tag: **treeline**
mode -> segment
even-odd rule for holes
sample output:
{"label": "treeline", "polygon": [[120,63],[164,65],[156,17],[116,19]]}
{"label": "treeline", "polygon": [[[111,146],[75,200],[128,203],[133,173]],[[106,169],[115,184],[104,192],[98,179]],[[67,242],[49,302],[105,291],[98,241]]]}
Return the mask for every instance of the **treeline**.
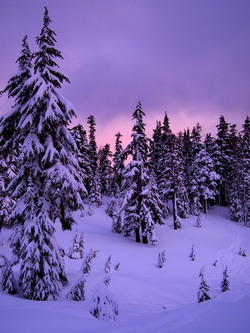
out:
{"label": "treeline", "polygon": [[[116,133],[115,148],[113,155],[108,144],[98,150],[95,138],[95,116],[88,117],[89,135],[81,125],[74,127],[71,132],[77,143],[79,153],[78,157],[81,165],[82,177],[89,194],[90,210],[93,205],[98,206],[102,203],[102,194],[113,196],[110,204],[112,208],[107,209],[110,215],[119,221],[117,229],[128,236],[131,232],[135,232],[136,240],[147,243],[149,238],[151,242],[155,242],[154,226],[157,222],[162,225],[172,209],[173,217],[173,225],[175,229],[181,228],[181,219],[187,218],[189,214],[199,215],[207,213],[211,205],[228,205],[232,219],[249,227],[250,214],[250,122],[247,116],[241,132],[237,132],[236,125],[227,123],[224,117],[220,116],[217,128],[217,135],[215,139],[209,133],[202,141],[202,128],[198,123],[192,130],[186,129],[176,135],[172,132],[169,119],[166,113],[162,122],[157,121],[152,138],[148,138],[145,133],[145,126],[143,119],[145,114],[139,101],[133,114],[135,123],[132,129],[132,140],[126,147],[122,146],[122,136],[120,132]],[[116,224],[114,220],[114,231]]]}

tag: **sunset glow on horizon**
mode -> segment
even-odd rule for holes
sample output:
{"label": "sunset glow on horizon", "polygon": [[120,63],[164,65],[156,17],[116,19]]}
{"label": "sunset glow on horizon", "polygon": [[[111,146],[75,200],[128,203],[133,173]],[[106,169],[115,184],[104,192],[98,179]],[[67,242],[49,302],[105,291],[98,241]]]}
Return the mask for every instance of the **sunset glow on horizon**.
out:
{"label": "sunset glow on horizon", "polygon": [[[65,0],[52,0],[47,4],[40,0],[30,0],[16,1],[0,0],[0,24],[2,33],[0,39],[2,47],[0,57],[1,67],[0,90],[4,89],[8,80],[18,70],[15,62],[20,54],[22,37],[27,34],[31,50],[36,51],[35,37],[39,35],[42,26],[43,6],[47,6],[52,20],[51,27],[57,34],[57,47],[62,53],[64,60],[60,61],[60,69],[70,80],[72,84],[65,84],[60,92],[75,106],[77,119],[73,119],[72,126],[81,123],[87,129],[86,118],[92,114],[96,117],[98,146],[109,142],[113,150],[116,132],[121,131],[125,145],[129,142],[133,125],[132,114],[139,99],[145,112],[146,134],[151,136],[157,120],[162,121],[166,111],[169,117],[171,128],[174,133],[193,127],[198,121],[201,125],[204,135],[209,132],[215,135],[220,115],[224,115],[227,122],[236,124],[239,132],[250,109],[250,42],[249,38],[250,26],[250,1],[210,1],[178,0],[174,1],[128,0],[75,0],[70,3]],[[6,113],[14,101],[7,101],[4,95],[0,102],[0,114]]]}

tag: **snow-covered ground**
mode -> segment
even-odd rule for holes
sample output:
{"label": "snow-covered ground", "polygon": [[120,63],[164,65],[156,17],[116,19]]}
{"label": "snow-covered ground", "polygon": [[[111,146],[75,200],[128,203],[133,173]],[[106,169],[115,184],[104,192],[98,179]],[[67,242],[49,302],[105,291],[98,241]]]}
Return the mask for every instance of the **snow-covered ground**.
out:
{"label": "snow-covered ground", "polygon": [[[78,223],[73,229],[84,233],[85,256],[91,248],[100,250],[97,256],[93,261],[91,273],[85,279],[86,300],[82,302],[69,301],[65,298],[70,288],[81,275],[83,259],[75,260],[65,257],[65,263],[70,283],[62,289],[59,301],[37,302],[23,299],[18,295],[12,296],[0,291],[0,333],[31,333],[130,332],[157,332],[214,333],[229,332],[250,333],[250,230],[229,220],[226,208],[213,207],[210,212],[203,220],[201,228],[195,228],[195,216],[182,221],[183,229],[173,230],[171,217],[166,221],[166,225],[157,227],[158,242],[155,246],[139,244],[133,240],[111,232],[111,218],[105,214],[106,204],[101,207],[94,210],[94,215],[82,217],[77,216]],[[108,322],[96,319],[89,313],[90,303],[95,286],[104,280],[104,266],[109,255],[112,255],[111,281],[108,288],[118,302],[119,308],[118,320]],[[204,278],[210,287],[211,300],[197,304],[197,294],[200,283],[199,272],[204,265]],[[75,232],[61,231],[58,224],[56,236],[58,242],[67,252],[71,245]],[[11,231],[4,229],[0,237],[0,253],[10,256],[8,240]],[[223,293],[220,289],[222,273],[227,265],[231,290]],[[166,254],[166,263],[162,269],[157,267],[158,254],[164,250]],[[188,257],[194,244],[196,258],[194,262]],[[239,248],[246,250],[247,257],[238,256]],[[114,266],[120,262],[119,271],[114,270]],[[213,265],[217,259],[217,266]]]}

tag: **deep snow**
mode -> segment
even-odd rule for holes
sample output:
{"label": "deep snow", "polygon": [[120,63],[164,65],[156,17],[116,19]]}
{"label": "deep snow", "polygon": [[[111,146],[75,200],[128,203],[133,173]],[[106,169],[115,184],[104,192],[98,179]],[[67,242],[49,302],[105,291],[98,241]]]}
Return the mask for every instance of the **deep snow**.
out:
{"label": "deep snow", "polygon": [[[184,333],[208,332],[215,333],[228,332],[250,333],[249,311],[250,307],[250,230],[229,220],[227,208],[213,207],[208,215],[204,217],[201,228],[195,228],[196,217],[192,216],[188,219],[182,220],[182,230],[173,230],[171,217],[166,220],[166,225],[158,226],[156,231],[159,242],[154,246],[135,243],[134,238],[127,238],[111,232],[112,219],[105,214],[106,204],[101,207],[94,209],[94,214],[88,217],[86,208],[84,217],[76,213],[77,224],[72,231],[61,231],[59,223],[57,227],[56,237],[58,242],[67,252],[71,246],[75,231],[83,231],[85,244],[84,257],[92,247],[99,250],[97,257],[93,259],[91,273],[85,279],[86,300],[82,302],[68,301],[66,296],[70,288],[80,276],[84,258],[75,260],[65,257],[66,269],[70,283],[62,289],[60,299],[56,301],[46,302],[36,302],[23,299],[18,295],[12,296],[0,291],[0,333],[33,333],[128,332],[164,332]],[[105,278],[104,267],[109,255],[112,255],[109,291],[113,294],[119,305],[119,316],[116,322],[98,320],[89,313],[90,303],[94,288]],[[211,300],[198,304],[197,297],[200,282],[199,271],[204,266],[204,278],[210,287]],[[0,253],[10,256],[8,240],[11,231],[3,228],[0,238]],[[222,293],[220,287],[223,275],[222,273],[227,265],[230,284],[230,291]],[[166,262],[163,268],[157,268],[158,253],[164,250],[166,254]],[[239,248],[246,249],[247,257],[238,256]],[[189,256],[193,244],[196,256],[193,262]],[[114,270],[114,266],[120,262],[119,271]],[[217,259],[217,266],[212,265]],[[14,267],[15,275],[18,267]]]}

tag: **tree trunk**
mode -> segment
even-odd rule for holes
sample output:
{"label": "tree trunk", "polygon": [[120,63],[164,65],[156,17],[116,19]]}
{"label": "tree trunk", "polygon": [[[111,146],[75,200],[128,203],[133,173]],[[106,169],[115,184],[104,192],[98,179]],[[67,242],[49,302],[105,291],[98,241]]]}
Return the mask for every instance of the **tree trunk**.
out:
{"label": "tree trunk", "polygon": [[135,233],[136,238],[136,242],[140,243],[141,242],[140,237],[140,228],[136,228]]}
{"label": "tree trunk", "polygon": [[174,225],[174,229],[180,229],[181,227],[180,221],[179,221],[177,213],[177,205],[176,190],[174,190],[173,195],[173,213]]}
{"label": "tree trunk", "polygon": [[142,219],[141,223],[142,237],[142,243],[144,244],[148,244],[148,240],[147,235],[143,235],[145,228],[145,223]]}

